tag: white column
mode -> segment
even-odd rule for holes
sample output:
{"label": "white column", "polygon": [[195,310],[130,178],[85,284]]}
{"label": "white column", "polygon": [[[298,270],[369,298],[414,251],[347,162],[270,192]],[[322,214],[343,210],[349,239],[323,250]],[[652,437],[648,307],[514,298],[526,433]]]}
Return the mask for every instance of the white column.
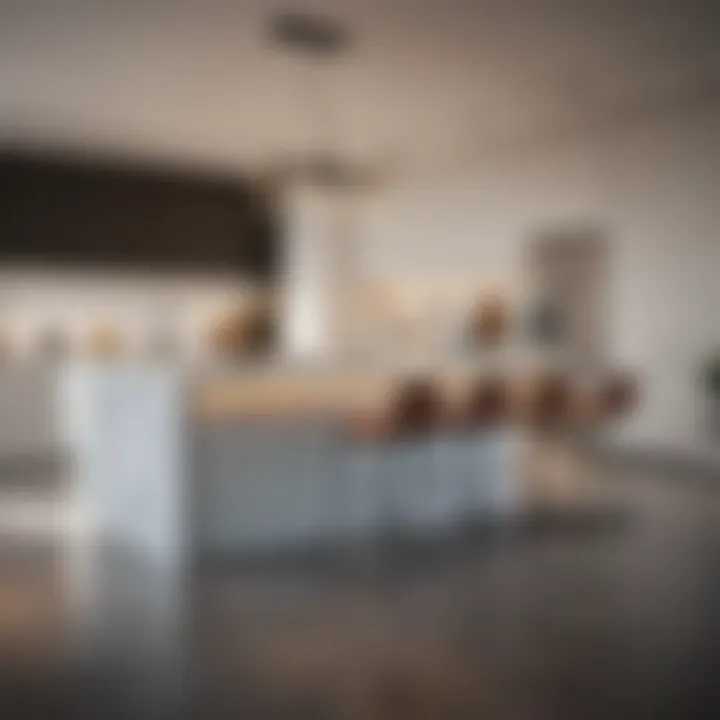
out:
{"label": "white column", "polygon": [[181,563],[191,542],[186,521],[186,481],[191,459],[186,435],[185,390],[182,374],[169,368],[142,364],[118,363],[103,365],[79,365],[69,369],[64,388],[67,417],[72,427],[68,434],[76,459],[76,473],[72,495],[82,517],[99,536],[139,552],[149,560],[169,567]]}

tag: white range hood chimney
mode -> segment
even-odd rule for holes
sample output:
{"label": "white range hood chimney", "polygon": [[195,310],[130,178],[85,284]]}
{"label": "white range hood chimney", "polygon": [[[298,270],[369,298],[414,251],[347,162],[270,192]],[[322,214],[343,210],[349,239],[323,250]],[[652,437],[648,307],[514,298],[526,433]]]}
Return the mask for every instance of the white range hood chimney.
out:
{"label": "white range hood chimney", "polygon": [[343,334],[346,329],[348,303],[357,287],[361,262],[357,255],[357,233],[359,229],[355,224],[358,198],[350,194],[332,192],[306,184],[298,183],[287,188],[284,197],[285,212],[284,217],[281,281],[281,306],[280,339],[283,353],[286,357],[298,359],[322,358],[334,355],[342,349]]}

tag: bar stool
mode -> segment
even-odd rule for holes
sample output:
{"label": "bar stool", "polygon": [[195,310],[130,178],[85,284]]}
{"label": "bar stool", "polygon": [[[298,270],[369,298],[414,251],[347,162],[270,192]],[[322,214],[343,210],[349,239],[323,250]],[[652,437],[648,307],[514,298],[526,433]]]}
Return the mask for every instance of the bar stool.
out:
{"label": "bar stool", "polygon": [[423,530],[434,525],[442,511],[437,505],[442,505],[443,479],[438,472],[442,453],[439,431],[443,423],[444,413],[444,404],[440,388],[432,378],[417,377],[402,381],[389,399],[389,414],[388,437],[383,450],[386,473],[377,476],[381,533],[393,535],[407,531]]}
{"label": "bar stool", "polygon": [[[452,431],[459,436],[455,451],[462,459],[460,463],[464,520],[472,524],[477,518],[479,509],[485,515],[496,508],[498,497],[497,483],[506,481],[495,464],[491,450],[493,437],[499,443],[499,436],[497,432],[507,419],[509,404],[509,390],[507,378],[495,374],[479,377],[472,381],[452,420]],[[500,449],[495,447],[495,455]]]}
{"label": "bar stool", "polygon": [[573,471],[573,465],[569,451],[568,430],[573,420],[572,409],[574,400],[573,389],[570,379],[566,374],[559,372],[549,372],[538,377],[523,407],[523,417],[533,436],[528,473],[533,494],[543,496],[550,490],[556,500],[560,496],[567,496]]}
{"label": "bar stool", "polygon": [[[372,525],[379,536],[395,535],[399,530],[419,529],[427,519],[427,503],[437,491],[437,460],[434,440],[441,425],[444,411],[440,389],[432,378],[419,377],[400,381],[388,395],[381,406],[372,412],[352,419],[348,430],[356,450],[351,470],[355,475],[354,480],[373,488],[372,496],[374,509]],[[369,519],[366,512],[360,524],[368,524]]]}

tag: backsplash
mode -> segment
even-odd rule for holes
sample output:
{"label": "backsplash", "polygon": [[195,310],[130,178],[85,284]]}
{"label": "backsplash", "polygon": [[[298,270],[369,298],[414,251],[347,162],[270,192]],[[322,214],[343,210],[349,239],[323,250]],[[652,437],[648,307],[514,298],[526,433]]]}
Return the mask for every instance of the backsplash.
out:
{"label": "backsplash", "polygon": [[95,346],[131,354],[144,354],[161,345],[160,335],[168,347],[172,345],[180,357],[201,358],[209,352],[207,340],[212,321],[228,309],[250,304],[260,291],[258,286],[234,277],[154,277],[148,274],[107,275],[64,272],[8,272],[0,275],[0,332],[4,356],[27,359],[54,354],[85,354]]}

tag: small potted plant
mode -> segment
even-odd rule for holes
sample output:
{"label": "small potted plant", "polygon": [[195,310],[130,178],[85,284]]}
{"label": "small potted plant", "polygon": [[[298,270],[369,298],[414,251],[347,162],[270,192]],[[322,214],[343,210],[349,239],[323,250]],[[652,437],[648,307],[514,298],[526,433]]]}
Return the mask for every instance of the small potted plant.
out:
{"label": "small potted plant", "polygon": [[703,391],[708,400],[710,415],[710,423],[714,437],[720,437],[720,345],[712,352],[710,356],[704,364],[702,370],[702,379]]}

